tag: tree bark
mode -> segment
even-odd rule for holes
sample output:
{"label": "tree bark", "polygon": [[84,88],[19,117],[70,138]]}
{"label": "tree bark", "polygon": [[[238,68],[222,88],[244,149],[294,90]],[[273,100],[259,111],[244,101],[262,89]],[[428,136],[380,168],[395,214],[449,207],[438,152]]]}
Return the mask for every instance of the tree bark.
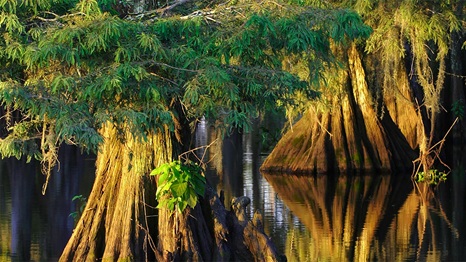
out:
{"label": "tree bark", "polygon": [[244,196],[232,199],[231,211],[226,211],[223,201],[209,185],[204,196],[195,208],[188,208],[181,214],[162,209],[159,213],[159,243],[158,250],[163,250],[163,256],[158,260],[169,261],[280,261],[284,259],[278,252],[274,244],[269,237],[265,234],[262,226],[263,222],[260,213],[256,211],[252,220],[247,217],[246,208],[250,203],[250,199]]}
{"label": "tree bark", "polygon": [[[147,141],[135,139],[128,131],[123,134],[109,124],[102,129],[104,142],[100,149],[97,159],[96,179],[85,209],[59,261],[93,261],[97,260],[112,261],[152,260],[165,261],[221,261],[240,260],[246,257],[253,260],[270,261],[278,261],[280,257],[271,241],[257,225],[262,223],[257,215],[254,224],[244,217],[245,204],[238,208],[244,213],[236,213],[226,210],[222,199],[208,186],[205,194],[194,208],[187,208],[181,215],[165,209],[155,210],[155,181],[148,176],[153,168],[172,159],[173,144],[168,133],[148,135]],[[245,241],[235,241],[242,238]]]}
{"label": "tree bark", "polygon": [[261,169],[272,171],[310,172],[323,173],[336,171],[343,172],[352,172],[402,170],[412,169],[412,161],[416,155],[403,134],[394,122],[389,114],[378,116],[376,108],[376,102],[369,90],[361,58],[354,43],[347,51],[348,70],[343,76],[341,96],[333,96],[332,109],[323,113],[312,107],[304,115],[280,141],[264,163]]}
{"label": "tree bark", "polygon": [[154,213],[150,210],[151,198],[155,203],[154,183],[148,176],[152,168],[171,159],[171,142],[168,135],[153,134],[149,136],[147,141],[136,140],[129,132],[125,133],[125,141],[120,140],[121,136],[115,128],[108,124],[101,130],[105,140],[98,153],[96,165],[96,179],[85,209],[59,261],[91,261],[99,259],[114,261],[119,260],[131,260],[135,258],[142,258],[146,254],[142,249],[146,246],[148,239],[153,232],[149,231],[151,219],[146,217],[146,212]]}

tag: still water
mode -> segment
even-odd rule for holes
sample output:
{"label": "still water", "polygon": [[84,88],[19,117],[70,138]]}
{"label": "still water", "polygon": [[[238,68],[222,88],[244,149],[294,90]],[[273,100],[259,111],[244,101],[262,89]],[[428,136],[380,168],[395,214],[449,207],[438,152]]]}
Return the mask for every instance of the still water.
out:
{"label": "still water", "polygon": [[80,155],[76,149],[71,147],[63,147],[59,155],[60,167],[55,169],[50,179],[45,195],[42,195],[42,186],[45,179],[40,171],[40,167],[36,162],[28,163],[14,159],[8,159],[0,162],[0,261],[57,261],[74,228],[74,221],[70,214],[76,210],[77,203],[72,201],[73,197],[79,195],[88,195],[93,182],[94,172],[94,163],[95,159]]}
{"label": "still water", "polygon": [[[301,176],[286,174],[261,174],[258,170],[262,159],[251,136],[234,136],[223,141],[223,145],[211,146],[206,158],[209,162],[208,178],[217,189],[224,191],[226,204],[235,196],[245,195],[251,198],[250,214],[257,208],[264,213],[264,226],[267,234],[272,237],[281,252],[285,253],[289,261],[466,261],[465,193],[466,185],[464,169],[457,169],[449,175],[447,182],[439,186],[435,192],[418,191],[409,179],[410,174],[400,174],[388,176],[371,175],[363,176]],[[76,210],[78,204],[71,200],[76,195],[87,195],[92,185],[94,161],[92,157],[79,155],[73,148],[65,148],[60,157],[60,170],[55,170],[44,197],[41,193],[43,179],[37,164],[27,164],[21,161],[9,160],[0,162],[0,261],[56,261],[72,231],[74,222],[70,214]]]}

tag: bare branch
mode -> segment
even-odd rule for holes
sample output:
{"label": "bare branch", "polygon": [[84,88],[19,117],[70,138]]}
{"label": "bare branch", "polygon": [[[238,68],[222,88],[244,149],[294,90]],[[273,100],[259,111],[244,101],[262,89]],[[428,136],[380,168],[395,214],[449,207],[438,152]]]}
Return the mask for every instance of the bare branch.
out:
{"label": "bare branch", "polygon": [[80,16],[85,16],[86,14],[82,12],[80,12],[64,15],[61,16],[55,13],[49,11],[45,11],[42,13],[46,14],[51,15],[55,18],[46,18],[39,16],[34,16],[33,19],[37,19],[41,21],[48,22],[55,22],[61,19],[63,19],[75,16],[82,15]]}
{"label": "bare branch", "polygon": [[192,1],[190,0],[177,0],[175,1],[171,4],[163,8],[157,10],[157,12],[164,14],[164,13],[169,11],[178,6],[186,3]]}
{"label": "bare branch", "polygon": [[186,3],[192,1],[190,0],[175,0],[175,1],[168,5],[162,8],[156,9],[141,13],[131,13],[129,14],[129,18],[131,19],[135,17],[137,18],[141,18],[145,16],[149,16],[156,13],[162,16],[167,12],[178,6]]}

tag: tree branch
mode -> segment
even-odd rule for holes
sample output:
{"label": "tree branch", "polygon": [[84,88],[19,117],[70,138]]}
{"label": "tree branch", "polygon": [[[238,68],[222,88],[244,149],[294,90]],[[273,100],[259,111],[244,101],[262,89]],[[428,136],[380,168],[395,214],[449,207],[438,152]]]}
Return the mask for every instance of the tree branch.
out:
{"label": "tree branch", "polygon": [[178,6],[186,3],[192,1],[190,0],[175,0],[175,1],[168,5],[164,7],[157,9],[156,9],[141,13],[133,13],[129,14],[130,18],[134,17],[135,16],[141,18],[145,16],[147,16],[158,13],[161,17],[162,16],[167,12]]}
{"label": "tree branch", "polygon": [[190,0],[175,0],[173,3],[163,8],[156,10],[158,12],[162,14],[163,14],[169,11],[178,6],[186,3],[192,1]]}
{"label": "tree branch", "polygon": [[61,16],[55,13],[49,11],[45,11],[42,13],[46,14],[51,15],[55,18],[46,18],[38,16],[37,16],[32,17],[41,21],[48,22],[54,22],[60,19],[62,19],[79,15],[85,16],[86,14],[82,12],[73,13]]}

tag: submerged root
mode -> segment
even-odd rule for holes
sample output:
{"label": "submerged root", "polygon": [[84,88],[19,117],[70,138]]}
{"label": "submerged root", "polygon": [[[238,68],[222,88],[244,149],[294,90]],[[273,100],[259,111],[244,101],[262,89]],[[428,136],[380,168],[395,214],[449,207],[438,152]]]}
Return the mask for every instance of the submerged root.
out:
{"label": "submerged root", "polygon": [[[186,208],[184,212],[176,217],[167,212],[159,223],[160,240],[157,253],[162,254],[162,261],[278,261],[287,260],[279,254],[273,242],[263,231],[261,213],[256,211],[252,220],[247,217],[245,209],[250,204],[250,199],[244,196],[233,199],[231,211],[226,210],[222,200],[212,188],[207,186],[204,200],[194,208]],[[173,229],[174,223],[178,223],[177,233]],[[164,221],[169,223],[165,225],[160,225]]]}

